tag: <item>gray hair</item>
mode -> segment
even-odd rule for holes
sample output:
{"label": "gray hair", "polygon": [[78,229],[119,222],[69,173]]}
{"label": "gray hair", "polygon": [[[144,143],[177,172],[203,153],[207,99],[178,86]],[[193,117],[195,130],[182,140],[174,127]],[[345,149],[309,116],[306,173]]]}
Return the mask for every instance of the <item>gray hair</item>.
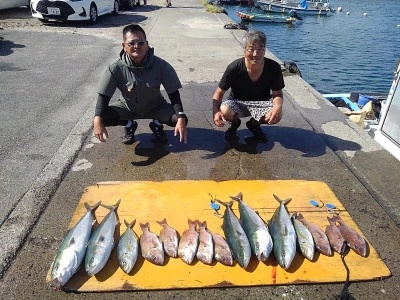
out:
{"label": "gray hair", "polygon": [[250,41],[250,43],[258,43],[264,47],[265,48],[267,42],[267,38],[265,34],[261,31],[257,30],[253,30],[245,33],[242,39],[242,45],[244,49]]}

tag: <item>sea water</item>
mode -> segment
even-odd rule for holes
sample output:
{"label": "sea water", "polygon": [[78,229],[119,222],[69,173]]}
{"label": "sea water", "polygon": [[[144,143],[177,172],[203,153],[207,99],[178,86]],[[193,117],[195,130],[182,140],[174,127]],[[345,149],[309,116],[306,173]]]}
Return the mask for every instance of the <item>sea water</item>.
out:
{"label": "sea water", "polygon": [[[400,0],[330,0],[330,6],[336,11],[329,16],[300,16],[304,19],[291,24],[253,22],[245,22],[247,28],[261,30],[268,36],[267,48],[282,61],[294,61],[300,69],[303,79],[321,93],[348,93],[352,91],[377,92],[388,93],[391,86],[397,61],[400,56]],[[232,5],[223,5],[229,17],[236,23],[240,23],[241,19],[236,15],[237,11],[248,11],[248,6]],[[342,7],[342,12],[337,12],[338,7]]]}

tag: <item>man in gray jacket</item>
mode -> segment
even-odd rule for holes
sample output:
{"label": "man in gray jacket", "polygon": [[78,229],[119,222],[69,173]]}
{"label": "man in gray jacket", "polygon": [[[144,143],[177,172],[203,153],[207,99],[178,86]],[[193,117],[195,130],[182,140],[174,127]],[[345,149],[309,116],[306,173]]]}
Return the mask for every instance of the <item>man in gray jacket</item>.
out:
{"label": "man in gray jacket", "polygon": [[[138,24],[130,24],[123,29],[123,47],[118,60],[110,64],[104,71],[99,82],[97,103],[95,113],[93,135],[103,143],[108,136],[106,127],[120,125],[125,126],[125,134],[122,142],[130,145],[136,140],[134,135],[138,125],[135,119],[152,119],[149,125],[155,136],[155,141],[166,142],[167,137],[163,129],[163,123],[174,128],[174,136],[179,134],[181,142],[187,142],[187,118],[184,113],[179,91],[182,86],[174,68],[164,60],[154,55],[154,49],[150,48],[144,31]],[[118,87],[121,93],[119,100],[115,103],[110,104],[110,100]],[[162,84],[171,102],[170,104],[165,100],[160,91]]]}

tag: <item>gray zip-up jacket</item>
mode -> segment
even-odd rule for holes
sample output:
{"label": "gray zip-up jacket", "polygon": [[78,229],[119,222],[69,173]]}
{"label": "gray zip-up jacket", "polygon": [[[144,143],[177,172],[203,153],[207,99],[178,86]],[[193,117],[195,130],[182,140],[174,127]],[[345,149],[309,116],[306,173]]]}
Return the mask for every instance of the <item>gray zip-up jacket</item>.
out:
{"label": "gray zip-up jacket", "polygon": [[145,58],[143,66],[138,67],[134,66],[129,55],[122,51],[118,60],[108,66],[104,71],[101,77],[98,88],[98,93],[107,96],[112,97],[117,87],[121,92],[120,100],[124,106],[135,113],[142,114],[149,112],[161,104],[166,102],[159,90],[162,84],[167,94],[173,93],[182,87],[181,83],[174,68],[166,61],[154,55],[154,48],[149,48]]}

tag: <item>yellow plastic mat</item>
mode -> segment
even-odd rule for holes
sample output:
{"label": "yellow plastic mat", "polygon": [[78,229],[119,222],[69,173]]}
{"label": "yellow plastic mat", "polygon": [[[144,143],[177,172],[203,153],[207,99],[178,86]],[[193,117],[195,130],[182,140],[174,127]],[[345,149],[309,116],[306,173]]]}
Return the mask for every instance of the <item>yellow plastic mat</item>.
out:
{"label": "yellow plastic mat", "polygon": [[[139,237],[142,232],[138,223],[150,222],[150,230],[159,235],[162,227],[155,222],[166,218],[169,225],[177,230],[180,235],[188,228],[188,219],[206,221],[210,231],[224,235],[221,227],[223,219],[216,216],[210,206],[211,195],[225,202],[231,201],[229,197],[242,192],[244,202],[257,211],[264,221],[269,221],[279,204],[273,197],[273,193],[282,199],[291,197],[292,201],[287,206],[290,214],[296,211],[302,213],[307,220],[318,225],[324,230],[328,224],[326,208],[313,207],[310,203],[311,199],[335,205],[340,211],[340,217],[350,226],[363,235],[353,220],[331,190],[325,183],[316,181],[238,181],[172,181],[154,182],[144,181],[99,183],[86,189],[70,223],[70,229],[86,211],[84,201],[92,205],[100,200],[107,205],[111,205],[122,199],[117,212],[120,222],[116,229],[115,243],[125,230],[124,219],[131,223],[136,218],[136,224],[133,229]],[[134,268],[129,275],[124,273],[117,263],[115,248],[107,264],[99,273],[92,277],[87,276],[83,267],[64,285],[63,290],[82,292],[89,292],[125,290],[143,290],[243,286],[345,282],[347,273],[340,256],[336,253],[331,258],[316,252],[313,262],[308,261],[298,252],[291,266],[286,272],[278,265],[272,254],[266,262],[259,262],[253,256],[247,269],[243,269],[237,264],[231,267],[215,262],[211,265],[205,265],[195,259],[192,265],[188,265],[179,258],[166,258],[164,266],[157,266],[143,259],[140,254]],[[390,271],[369,243],[370,251],[368,257],[361,257],[351,250],[344,258],[350,271],[350,281],[376,280],[391,276]],[[101,206],[95,214],[99,223],[109,211]],[[238,206],[235,202],[232,209],[239,218]],[[221,206],[220,213],[224,213],[225,207]],[[50,281],[50,269],[46,281]]]}

